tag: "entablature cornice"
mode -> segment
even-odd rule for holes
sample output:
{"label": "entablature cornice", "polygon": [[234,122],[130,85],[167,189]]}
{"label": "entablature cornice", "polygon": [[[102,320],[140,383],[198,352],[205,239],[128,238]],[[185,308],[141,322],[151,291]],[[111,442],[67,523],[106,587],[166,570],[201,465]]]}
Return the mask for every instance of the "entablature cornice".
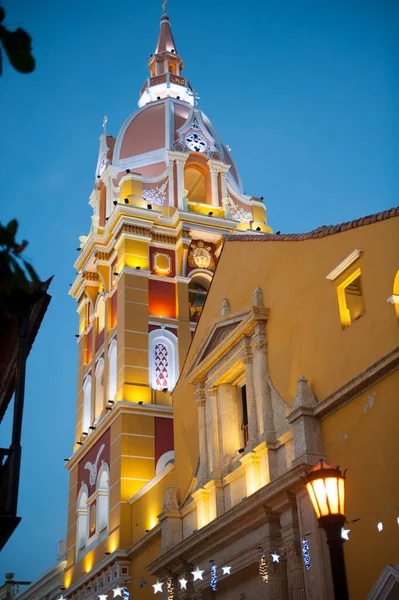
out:
{"label": "entablature cornice", "polygon": [[197,532],[188,537],[150,563],[146,568],[152,574],[156,574],[168,569],[173,562],[180,559],[184,556],[187,561],[196,563],[209,556],[220,547],[225,549],[235,540],[241,538],[246,531],[252,531],[266,521],[267,517],[265,507],[272,509],[281,505],[281,494],[286,495],[288,491],[295,493],[303,487],[303,478],[309,469],[309,465],[301,464],[261,488],[237,504],[219,517],[211,521]]}

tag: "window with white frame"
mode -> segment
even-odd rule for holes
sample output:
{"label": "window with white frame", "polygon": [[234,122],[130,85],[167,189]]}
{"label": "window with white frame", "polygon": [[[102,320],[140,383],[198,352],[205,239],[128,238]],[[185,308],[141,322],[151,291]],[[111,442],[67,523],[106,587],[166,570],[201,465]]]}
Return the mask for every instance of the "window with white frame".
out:
{"label": "window with white frame", "polygon": [[109,395],[108,399],[113,401],[115,398],[117,386],[117,343],[116,339],[113,339],[109,347],[108,353],[109,369]]}
{"label": "window with white frame", "polygon": [[87,506],[88,496],[88,489],[86,484],[82,484],[78,497],[77,501],[76,522],[76,555],[85,547],[87,541],[88,527],[88,510]]}
{"label": "window with white frame", "polygon": [[83,386],[84,399],[83,402],[83,424],[82,426],[83,432],[89,433],[89,428],[91,424],[92,419],[91,410],[91,405],[92,383],[92,379],[90,375],[86,377]]}
{"label": "window with white frame", "polygon": [[153,389],[161,390],[166,389],[170,391],[175,387],[178,376],[177,341],[177,337],[170,332],[164,329],[158,329],[151,332],[149,336],[149,357],[150,383]]}
{"label": "window with white frame", "polygon": [[107,463],[103,463],[98,475],[96,489],[97,493],[96,530],[99,535],[108,529],[109,501],[109,471]]}
{"label": "window with white frame", "polygon": [[100,358],[96,365],[95,376],[96,381],[95,396],[95,420],[97,420],[100,416],[104,407],[104,362],[103,358]]}

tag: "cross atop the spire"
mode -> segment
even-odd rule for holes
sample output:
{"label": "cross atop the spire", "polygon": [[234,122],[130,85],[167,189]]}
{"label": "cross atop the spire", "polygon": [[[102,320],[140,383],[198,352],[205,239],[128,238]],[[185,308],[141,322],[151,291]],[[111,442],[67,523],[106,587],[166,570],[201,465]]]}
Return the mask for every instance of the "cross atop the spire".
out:
{"label": "cross atop the spire", "polygon": [[167,1],[169,0],[163,0],[162,4],[163,12],[163,16],[167,16]]}

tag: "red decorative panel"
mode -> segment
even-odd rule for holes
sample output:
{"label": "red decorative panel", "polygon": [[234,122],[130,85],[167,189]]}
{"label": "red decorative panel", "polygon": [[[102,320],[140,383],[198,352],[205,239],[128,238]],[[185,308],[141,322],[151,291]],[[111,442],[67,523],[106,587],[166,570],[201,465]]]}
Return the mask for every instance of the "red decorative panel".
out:
{"label": "red decorative panel", "polygon": [[96,339],[96,345],[95,343],[96,352],[100,349],[104,341],[105,331],[105,327],[102,331],[97,334]]}
{"label": "red decorative panel", "polygon": [[155,369],[156,385],[159,390],[169,387],[169,371],[168,348],[162,343],[160,342],[155,345]]}
{"label": "red decorative panel", "polygon": [[155,441],[155,465],[161,456],[167,452],[174,449],[173,430],[173,419],[158,417],[154,417]]}
{"label": "red decorative panel", "polygon": [[82,483],[86,483],[90,495],[95,491],[96,487],[97,475],[104,461],[110,467],[110,429],[108,429],[87,452],[80,460],[78,466],[78,479],[77,494],[78,494]]}
{"label": "red decorative panel", "polygon": [[174,283],[166,281],[162,281],[150,279],[149,282],[149,315],[162,316],[170,318],[176,318],[176,287]]}
{"label": "red decorative panel", "polygon": [[163,254],[169,256],[171,260],[171,272],[164,276],[171,277],[175,277],[176,273],[175,260],[175,253],[173,250],[161,248],[151,247],[149,248],[150,258],[151,273],[158,275],[162,274],[157,271],[155,267],[154,260],[154,254]]}

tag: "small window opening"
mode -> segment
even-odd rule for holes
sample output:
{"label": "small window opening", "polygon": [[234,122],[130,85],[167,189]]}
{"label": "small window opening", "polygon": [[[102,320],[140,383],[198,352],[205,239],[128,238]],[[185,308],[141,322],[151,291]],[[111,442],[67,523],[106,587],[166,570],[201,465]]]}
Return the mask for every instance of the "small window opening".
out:
{"label": "small window opening", "polygon": [[361,272],[360,268],[359,268],[337,287],[341,324],[343,329],[348,327],[365,313],[365,303],[362,289]]}
{"label": "small window opening", "polygon": [[245,385],[241,388],[242,408],[242,423],[241,428],[243,432],[243,437],[244,447],[247,445],[248,441],[248,415],[247,400],[246,387]]}
{"label": "small window opening", "polygon": [[210,280],[205,276],[198,275],[192,279],[189,285],[188,292],[189,290],[189,298],[190,320],[197,322],[200,318],[207,295],[210,284]]}

